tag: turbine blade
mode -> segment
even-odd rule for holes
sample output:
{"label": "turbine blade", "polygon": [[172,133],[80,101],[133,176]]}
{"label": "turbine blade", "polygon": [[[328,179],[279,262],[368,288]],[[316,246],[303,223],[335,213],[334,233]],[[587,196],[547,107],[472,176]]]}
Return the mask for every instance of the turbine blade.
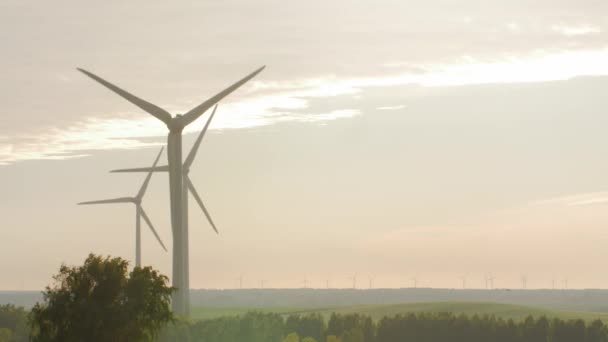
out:
{"label": "turbine blade", "polygon": [[210,215],[204,205],[194,186],[188,176],[186,175],[184,178],[190,191],[201,208],[212,227],[214,231],[218,234],[220,234],[219,233]]}
{"label": "turbine blade", "polygon": [[[136,197],[137,198],[141,199],[145,193],[151,178],[154,171],[155,170],[150,170]],[[161,147],[161,149],[155,160],[153,164],[152,169],[155,168],[161,156],[164,149],[164,147]]]}
{"label": "turbine blade", "polygon": [[237,89],[245,83],[254,77],[263,70],[266,66],[262,66],[262,67],[258,69],[214,96],[210,98],[198,106],[194,108],[185,114],[184,114],[182,119],[185,126],[197,119],[201,115],[208,109],[228,95]]}
{"label": "turbine blade", "polygon": [[165,246],[154,227],[153,226],[150,219],[149,218],[142,207],[140,205],[140,211],[141,215],[144,219],[144,220],[147,224],[152,232],[155,236],[157,240],[165,251],[167,251],[166,247]]}
{"label": "turbine blade", "polygon": [[122,197],[120,198],[109,199],[103,200],[90,201],[82,202],[78,203],[78,205],[102,204],[115,203],[130,203],[134,202],[134,198],[128,197]]}
{"label": "turbine blade", "polygon": [[77,68],[77,70],[83,73],[106,87],[119,95],[128,101],[135,105],[167,124],[170,122],[172,117],[170,113],[163,109],[155,105],[135,96],[113,84],[90,72],[80,68]]}
{"label": "turbine blade", "polygon": [[189,168],[192,164],[193,162],[199,147],[206,132],[210,124],[210,123],[214,116],[218,105],[216,104],[211,114],[204,127],[197,138],[195,142],[184,163],[184,168]]}
{"label": "turbine blade", "polygon": [[112,170],[109,172],[114,173],[121,173],[142,172],[168,172],[169,170],[168,165],[162,165],[164,166],[150,167],[134,168],[126,169],[122,169]]}

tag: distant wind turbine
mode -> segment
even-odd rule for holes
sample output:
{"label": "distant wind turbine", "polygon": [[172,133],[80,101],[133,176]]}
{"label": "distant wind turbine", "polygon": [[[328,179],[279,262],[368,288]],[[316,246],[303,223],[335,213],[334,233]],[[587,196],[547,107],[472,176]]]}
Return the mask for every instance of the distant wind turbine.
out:
{"label": "distant wind turbine", "polygon": [[369,289],[373,289],[373,281],[375,277],[371,276],[368,277],[369,283]]}
{"label": "distant wind turbine", "polygon": [[415,289],[417,288],[417,284],[418,280],[416,277],[412,277],[414,278],[409,279],[413,281],[413,288]]}
{"label": "distant wind turbine", "polygon": [[[81,202],[77,204],[82,205],[100,204],[123,203],[131,203],[135,204],[136,210],[136,260],[135,264],[137,267],[141,267],[141,226],[140,222],[142,217],[164,250],[168,251],[152,224],[148,216],[144,210],[141,204],[142,199],[145,193],[153,173],[151,170],[147,175],[137,194],[133,197],[125,197],[103,200]],[[152,166],[155,167],[163,151],[162,147]]]}
{"label": "distant wind turbine", "polygon": [[186,126],[194,121],[210,108],[261,72],[265,67],[263,66],[243,78],[184,114],[173,116],[167,111],[128,92],[92,73],[80,68],[78,70],[161,121],[166,125],[169,131],[167,143],[170,196],[171,219],[173,242],[172,286],[176,288],[172,300],[172,309],[176,314],[189,316],[189,278],[183,274],[189,265],[189,255],[185,253],[185,243],[184,236],[187,236],[187,227],[183,226],[182,221],[184,206],[183,201],[184,195],[182,160],[182,132]]}
{"label": "distant wind turbine", "polygon": [[356,289],[357,279],[357,275],[356,273],[351,277],[348,278],[351,279],[352,279],[352,288],[355,289]]}
{"label": "distant wind turbine", "polygon": [[494,289],[494,282],[495,278],[491,273],[487,278],[488,283],[489,281],[490,289]]}
{"label": "distant wind turbine", "polygon": [[461,279],[462,283],[462,288],[465,289],[466,289],[466,284],[467,276],[465,275],[458,277]]}
{"label": "distant wind turbine", "polygon": [[526,289],[527,287],[527,275],[526,277],[525,275],[521,277],[522,285],[522,289]]}

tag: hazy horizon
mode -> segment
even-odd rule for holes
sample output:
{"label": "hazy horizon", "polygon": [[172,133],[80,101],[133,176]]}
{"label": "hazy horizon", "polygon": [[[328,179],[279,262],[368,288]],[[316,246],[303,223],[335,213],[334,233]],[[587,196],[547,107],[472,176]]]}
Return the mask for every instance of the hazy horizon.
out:
{"label": "hazy horizon", "polygon": [[[190,174],[221,232],[216,236],[194,203],[190,207],[190,280],[192,288],[235,288],[241,274],[250,288],[264,280],[267,287],[298,288],[306,277],[309,287],[350,287],[352,274],[358,274],[361,289],[374,276],[374,287],[409,287],[416,276],[419,287],[460,288],[465,274],[468,288],[484,288],[484,274],[493,274],[496,288],[521,288],[521,276],[528,276],[527,288],[561,288],[566,277],[570,288],[608,288],[608,276],[600,271],[608,255],[608,179],[607,136],[608,42],[608,1],[471,2],[383,0],[374,6],[364,1],[286,3],[278,1],[247,2],[243,1],[158,3],[113,1],[87,5],[72,1],[49,3],[7,0],[0,2],[0,36],[4,42],[0,89],[4,112],[0,120],[0,209],[2,224],[0,256],[0,290],[41,290],[62,263],[79,264],[90,252],[134,259],[134,210],[128,205],[77,207],[76,202],[134,195],[145,176],[108,174],[111,169],[148,166],[165,140],[166,128],[155,119],[76,71],[81,66],[176,114],[185,111],[261,65],[268,66],[256,79],[222,101]],[[171,246],[167,174],[155,174],[143,204],[167,246]],[[171,252],[165,254],[145,227],[142,233],[143,261],[171,275]],[[185,134],[184,155],[208,117],[206,113]]]}

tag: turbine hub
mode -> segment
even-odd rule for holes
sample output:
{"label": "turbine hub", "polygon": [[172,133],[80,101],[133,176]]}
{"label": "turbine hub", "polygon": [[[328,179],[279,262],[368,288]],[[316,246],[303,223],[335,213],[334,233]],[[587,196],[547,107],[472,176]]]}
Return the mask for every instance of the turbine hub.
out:
{"label": "turbine hub", "polygon": [[172,131],[176,131],[181,132],[183,129],[184,128],[183,117],[181,114],[178,114],[174,117],[173,117],[167,126]]}

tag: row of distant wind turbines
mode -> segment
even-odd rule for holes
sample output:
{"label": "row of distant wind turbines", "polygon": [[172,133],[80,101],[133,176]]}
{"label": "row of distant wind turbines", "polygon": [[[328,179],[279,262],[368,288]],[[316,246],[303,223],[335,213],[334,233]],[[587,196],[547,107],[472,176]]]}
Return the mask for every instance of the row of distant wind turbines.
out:
{"label": "row of distant wind turbines", "polygon": [[[162,148],[151,167],[116,170],[112,172],[148,172],[139,192],[133,197],[124,197],[105,200],[82,202],[80,204],[134,203],[136,208],[136,266],[141,266],[141,218],[145,221],[163,249],[167,250],[141,204],[144,195],[154,172],[169,172],[171,223],[173,243],[172,278],[172,286],[176,288],[172,298],[172,310],[177,314],[186,316],[190,314],[189,277],[188,191],[192,194],[205,215],[211,226],[218,233],[217,229],[202,200],[189,177],[189,172],[203,138],[216,111],[218,102],[260,73],[265,67],[261,67],[184,114],[173,116],[167,111],[128,92],[92,73],[79,68],[78,70],[151,115],[162,121],[169,129],[167,144],[168,164],[161,166],[157,165],[164,148]],[[184,128],[198,118],[213,106],[213,111],[199,135],[185,161],[182,158],[182,133]]]}
{"label": "row of distant wind turbines", "polygon": [[[375,289],[374,284],[375,276],[367,276],[368,283],[367,281],[368,286],[358,286],[358,278],[357,273],[353,275],[345,278],[353,282],[351,289]],[[494,280],[497,278],[490,274],[485,274],[483,278],[485,283],[485,290],[491,290],[496,289],[494,286]],[[300,282],[301,288],[307,289],[310,288],[315,288],[319,289],[324,287],[310,287],[310,283],[308,277],[304,277]],[[409,279],[411,283],[409,288],[417,289],[419,284],[418,281],[419,281],[418,277],[413,277]],[[461,276],[457,278],[461,281],[462,289],[468,289],[467,284],[468,276]],[[521,282],[521,289],[527,289],[528,277],[524,275],[520,278]],[[242,275],[236,278],[238,285],[238,289],[244,289],[244,277]],[[259,289],[266,289],[265,285],[268,285],[268,281],[264,279],[259,281]],[[561,281],[562,289],[568,289],[568,278],[563,278]],[[555,290],[559,284],[557,282],[555,278],[553,278],[551,284],[551,289]],[[325,289],[331,289],[330,283],[331,279],[325,279]],[[480,289],[478,288],[469,288],[472,289]]]}

